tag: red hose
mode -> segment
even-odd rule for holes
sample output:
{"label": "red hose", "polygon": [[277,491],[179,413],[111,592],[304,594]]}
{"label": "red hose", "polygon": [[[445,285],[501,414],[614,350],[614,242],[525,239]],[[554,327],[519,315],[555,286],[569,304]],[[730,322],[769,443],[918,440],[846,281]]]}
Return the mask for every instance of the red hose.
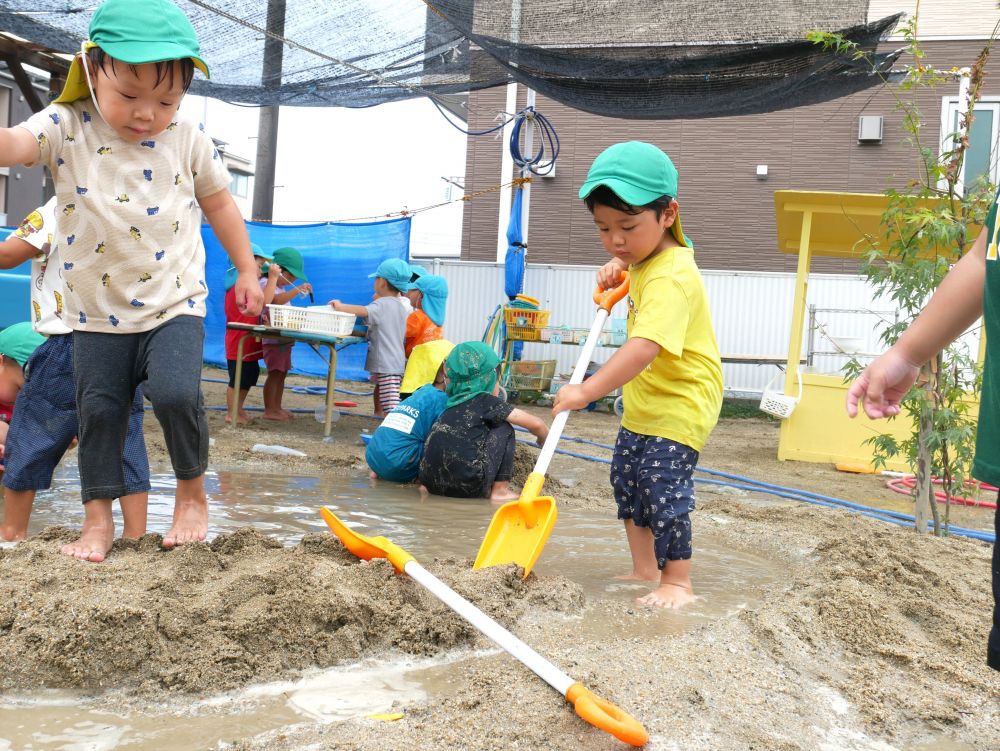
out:
{"label": "red hose", "polygon": [[[894,478],[887,481],[886,486],[896,492],[907,495],[912,495],[912,490],[916,485],[916,478],[912,476],[898,478]],[[952,505],[961,505],[993,509],[997,509],[996,501],[978,500],[956,495],[952,495],[951,500]],[[965,484],[983,491],[992,492],[997,492],[998,488],[985,483],[969,480]],[[946,503],[948,499],[946,492],[938,490],[934,492],[936,500],[940,503]],[[943,485],[943,480],[933,477],[932,482],[937,485]]]}

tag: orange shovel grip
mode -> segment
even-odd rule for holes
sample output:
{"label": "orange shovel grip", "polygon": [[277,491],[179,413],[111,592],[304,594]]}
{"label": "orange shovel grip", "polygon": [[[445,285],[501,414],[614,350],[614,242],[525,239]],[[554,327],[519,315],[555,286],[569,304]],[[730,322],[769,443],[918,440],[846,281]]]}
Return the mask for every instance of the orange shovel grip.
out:
{"label": "orange shovel grip", "polygon": [[566,693],[567,700],[573,704],[577,714],[588,723],[605,731],[624,742],[637,747],[645,745],[650,738],[643,725],[615,705],[595,695],[581,683],[577,682],[572,685]]}
{"label": "orange shovel grip", "polygon": [[593,300],[598,307],[606,310],[609,314],[615,304],[625,297],[629,290],[630,274],[626,271],[621,271],[621,280],[617,286],[606,290],[598,288],[594,290]]}

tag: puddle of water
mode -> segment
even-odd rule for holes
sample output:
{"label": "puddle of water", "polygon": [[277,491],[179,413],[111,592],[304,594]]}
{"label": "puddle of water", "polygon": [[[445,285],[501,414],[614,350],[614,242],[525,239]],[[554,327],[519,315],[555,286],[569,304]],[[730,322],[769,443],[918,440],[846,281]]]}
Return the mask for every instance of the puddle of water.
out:
{"label": "puddle of water", "polygon": [[[385,712],[448,688],[448,660],[471,659],[468,654],[416,665],[411,662],[341,667],[294,683],[270,684],[174,709],[151,707],[143,712],[121,713],[106,711],[107,702],[70,694],[35,693],[13,702],[6,696],[0,708],[0,751],[20,750],[99,751],[117,748],[200,748],[308,720],[330,721]],[[317,511],[327,504],[349,525],[366,534],[385,535],[431,567],[435,556],[472,560],[495,509],[489,502],[422,497],[415,487],[382,482],[373,487],[366,478],[267,475],[220,470],[206,475],[212,535],[251,525],[287,544],[295,544],[305,532],[328,531]],[[577,630],[591,638],[675,634],[756,603],[759,591],[780,577],[779,568],[767,560],[732,551],[696,527],[697,561],[694,578],[699,599],[681,612],[651,611],[632,606],[632,598],[648,591],[651,585],[614,582],[613,576],[631,569],[622,524],[615,519],[611,501],[602,512],[561,509],[559,519],[535,570],[540,574],[562,575],[579,584],[588,598],[606,600],[583,613]],[[78,526],[82,520],[75,463],[65,461],[58,470],[51,490],[37,496],[30,532],[55,524]],[[172,516],[174,481],[171,473],[154,474],[148,514],[150,531],[166,531]]]}
{"label": "puddle of water", "polygon": [[158,751],[162,749],[201,749],[214,747],[221,741],[229,741],[305,721],[331,722],[393,711],[405,712],[407,705],[427,699],[425,685],[445,685],[440,675],[448,670],[448,661],[403,659],[398,662],[371,662],[314,673],[297,681],[257,685],[238,692],[178,706],[148,706],[144,712],[117,713],[93,705],[96,700],[83,695],[53,691],[3,699],[0,710],[0,751],[106,751],[124,746],[143,751]]}
{"label": "puddle of water", "polygon": [[[207,473],[211,534],[227,533],[249,524],[291,546],[307,532],[327,532],[318,510],[328,504],[349,526],[365,534],[383,535],[410,552],[427,565],[436,557],[474,558],[496,507],[484,501],[449,499],[433,496],[422,499],[416,487],[380,482],[373,486],[365,477],[285,476],[220,470]],[[631,564],[621,523],[615,519],[612,500],[605,511],[560,509],[558,521],[535,570],[540,574],[563,575],[579,584],[588,598],[606,597],[626,601],[649,590],[650,585],[614,581],[614,576],[629,571]],[[759,588],[778,578],[781,570],[768,560],[729,550],[709,534],[698,530],[698,511],[694,517],[697,552],[695,583],[700,600],[674,616],[693,625],[705,618],[718,617],[750,604]],[[54,524],[78,526],[82,516],[75,462],[66,461],[58,468],[51,491],[39,492],[31,522],[31,533]],[[170,473],[153,474],[148,513],[149,529],[163,532],[169,527],[173,509],[174,478]]]}

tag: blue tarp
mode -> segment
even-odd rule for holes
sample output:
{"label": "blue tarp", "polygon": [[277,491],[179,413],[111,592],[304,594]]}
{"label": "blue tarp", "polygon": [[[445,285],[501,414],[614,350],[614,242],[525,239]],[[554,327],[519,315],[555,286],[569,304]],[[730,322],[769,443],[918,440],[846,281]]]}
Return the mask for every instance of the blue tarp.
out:
{"label": "blue tarp", "polygon": [[511,301],[523,291],[523,281],[525,269],[525,247],[522,234],[522,209],[523,187],[518,187],[515,191],[511,207],[506,234],[508,245],[505,258],[505,293]]}
{"label": "blue tarp", "polygon": [[[363,305],[371,301],[374,281],[368,278],[382,260],[397,257],[408,261],[411,218],[369,223],[330,223],[292,226],[279,226],[249,222],[247,226],[252,241],[268,252],[284,246],[296,247],[302,254],[307,275],[314,288],[315,304],[324,304],[335,298],[348,303]],[[225,367],[224,333],[225,329],[223,278],[230,261],[208,225],[203,225],[202,233],[206,249],[206,279],[210,290],[206,321],[205,362]],[[30,261],[12,270],[0,272],[0,328],[30,319]],[[337,378],[362,379],[367,377],[364,367],[367,344],[351,345],[340,351],[337,363]],[[293,372],[314,375],[326,375],[325,361],[306,345],[298,343],[293,350]],[[300,307],[311,305],[309,298],[302,295],[289,303]],[[0,229],[0,241],[11,231]]]}
{"label": "blue tarp", "polygon": [[[368,278],[382,260],[389,258],[409,259],[410,218],[405,218],[369,223],[332,223],[286,226],[247,222],[250,239],[268,253],[285,246],[295,247],[303,256],[305,271],[314,290],[315,304],[324,304],[333,299],[363,306],[371,301],[374,281]],[[206,224],[202,229],[206,252],[206,277],[210,290],[206,322],[205,362],[222,366],[226,365],[224,345],[225,319],[223,305],[224,292],[223,281],[226,269],[230,266],[229,258]],[[340,349],[337,362],[337,378],[366,379],[364,363],[367,352],[367,344],[359,344]],[[326,362],[307,345],[299,343],[293,349],[293,372],[326,376]],[[299,307],[312,305],[307,296],[300,296],[288,303]],[[326,355],[326,347],[319,350]]]}
{"label": "blue tarp", "polygon": [[[6,270],[0,270],[0,329],[16,323],[29,320],[30,312],[30,280],[31,262],[27,261],[12,269]],[[0,241],[5,240],[13,228],[0,228]]]}

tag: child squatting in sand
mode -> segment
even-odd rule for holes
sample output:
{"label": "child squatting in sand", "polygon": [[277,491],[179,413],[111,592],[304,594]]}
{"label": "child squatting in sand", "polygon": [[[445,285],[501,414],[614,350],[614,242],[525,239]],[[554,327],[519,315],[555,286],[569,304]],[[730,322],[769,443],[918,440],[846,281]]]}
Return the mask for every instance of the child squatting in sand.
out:
{"label": "child squatting in sand", "polygon": [[192,25],[182,11],[168,0],[106,0],[94,13],[82,51],[74,58],[60,97],[17,127],[0,129],[0,166],[45,164],[54,176],[58,211],[56,234],[64,269],[66,323],[72,328],[77,402],[79,413],[79,471],[85,515],[81,537],[72,547],[74,557],[97,562],[105,559],[115,535],[112,499],[127,494],[121,455],[135,391],[141,384],[163,430],[176,481],[174,514],[162,544],[168,548],[207,537],[208,507],[204,486],[209,440],[200,382],[203,353],[205,304],[208,292],[200,228],[203,214],[238,270],[236,297],[239,308],[253,316],[261,311],[262,295],[244,221],[228,189],[230,177],[210,137],[196,124],[177,115],[196,68],[208,75]]}
{"label": "child squatting in sand", "polygon": [[692,477],[700,452],[719,416],[723,389],[721,361],[712,326],[704,285],[694,259],[693,248],[681,229],[677,196],[678,173],[668,156],[653,144],[629,141],[611,146],[596,158],[579,193],[591,212],[605,249],[613,258],[598,274],[598,285],[606,289],[616,285],[623,268],[630,271],[627,323],[629,339],[597,373],[581,384],[564,386],[556,395],[552,412],[581,408],[622,386],[625,409],[613,456],[611,482],[633,562],[633,571],[623,579],[659,581],[655,590],[637,600],[640,604],[675,608],[694,600],[691,572],[692,547],[690,513],[695,507]]}

